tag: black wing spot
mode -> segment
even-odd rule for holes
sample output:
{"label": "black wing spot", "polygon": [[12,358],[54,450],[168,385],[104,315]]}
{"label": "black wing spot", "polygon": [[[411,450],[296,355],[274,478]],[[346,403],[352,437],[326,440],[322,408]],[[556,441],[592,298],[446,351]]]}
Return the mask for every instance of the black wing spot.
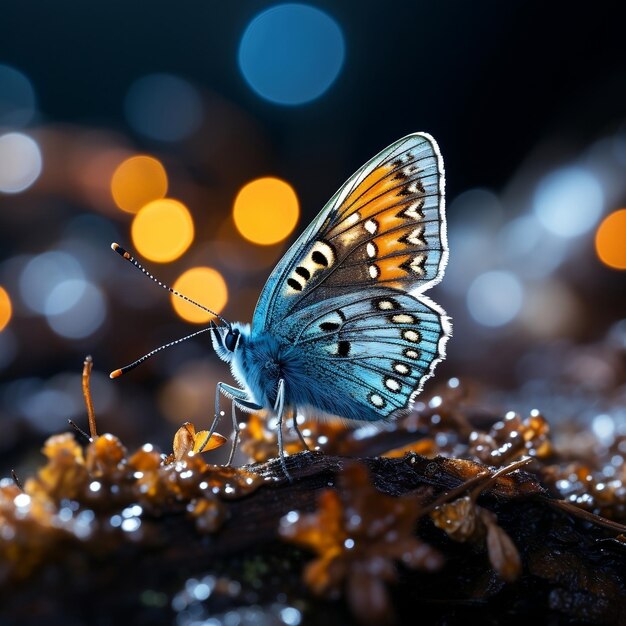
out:
{"label": "black wing spot", "polygon": [[317,264],[328,268],[329,262],[325,255],[321,252],[317,250],[313,252],[312,256],[312,260]]}
{"label": "black wing spot", "polygon": [[319,325],[319,328],[323,331],[327,332],[331,332],[339,329],[341,325],[339,323],[333,322],[324,322]]}
{"label": "black wing spot", "polygon": [[338,356],[345,357],[349,356],[351,346],[349,341],[343,340],[338,342],[337,347],[337,352]]}
{"label": "black wing spot", "polygon": [[296,274],[297,274],[306,280],[309,280],[311,275],[309,271],[305,267],[301,266],[297,266],[295,270]]}
{"label": "black wing spot", "polygon": [[298,281],[290,277],[287,281],[288,285],[292,288],[297,291],[302,291],[303,287]]}

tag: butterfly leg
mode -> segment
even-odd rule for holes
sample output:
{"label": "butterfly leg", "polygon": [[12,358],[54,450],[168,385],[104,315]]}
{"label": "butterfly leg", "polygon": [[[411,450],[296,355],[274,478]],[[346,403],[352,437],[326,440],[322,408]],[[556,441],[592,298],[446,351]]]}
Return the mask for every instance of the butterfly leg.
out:
{"label": "butterfly leg", "polygon": [[[213,435],[221,418],[220,399],[221,394],[233,401],[233,424],[236,424],[235,402],[244,409],[251,410],[260,410],[262,407],[250,400],[246,391],[231,386],[225,383],[218,382],[216,386],[215,399],[215,413],[213,422],[209,431],[208,440]],[[239,434],[238,423],[235,429],[235,439],[227,465],[229,465],[234,455],[235,449],[238,443]]]}
{"label": "butterfly leg", "polygon": [[220,401],[221,387],[222,383],[218,382],[216,386],[215,399],[215,410],[214,417],[213,421],[209,430],[208,439],[209,440],[215,432],[221,417]]}
{"label": "butterfly leg", "polygon": [[302,433],[299,428],[297,421],[297,411],[294,411],[293,418],[293,427],[299,438],[305,450],[310,452],[311,450],[306,441]]}
{"label": "butterfly leg", "polygon": [[280,378],[278,384],[277,397],[274,406],[274,410],[277,416],[278,422],[277,429],[278,445],[278,449],[281,466],[285,475],[291,483],[292,479],[286,467],[284,448],[282,426],[283,426],[284,404],[284,379]]}
{"label": "butterfly leg", "polygon": [[231,464],[236,450],[238,446],[240,434],[240,430],[239,425],[237,418],[236,411],[236,402],[233,398],[232,403],[232,420],[233,426],[234,438],[229,457],[226,465],[228,468]]}

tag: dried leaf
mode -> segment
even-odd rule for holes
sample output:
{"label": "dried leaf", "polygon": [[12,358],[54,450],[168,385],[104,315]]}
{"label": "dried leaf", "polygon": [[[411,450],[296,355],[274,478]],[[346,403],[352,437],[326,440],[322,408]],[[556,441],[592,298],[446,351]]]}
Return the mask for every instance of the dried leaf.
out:
{"label": "dried leaf", "polygon": [[198,432],[197,432],[194,439],[193,452],[198,453],[206,452],[222,446],[227,442],[227,438],[218,433],[213,433],[209,439],[209,431],[203,430]]}
{"label": "dried leaf", "polygon": [[378,491],[373,487],[368,470],[364,465],[355,463],[345,468],[339,478],[339,491],[325,490],[319,495],[317,512],[303,515],[293,511],[282,519],[279,531],[282,538],[315,551],[319,556],[307,565],[304,572],[304,582],[313,593],[329,597],[337,596],[345,587],[352,612],[365,624],[384,624],[392,618],[392,612],[384,582],[393,582],[396,577],[396,561],[403,562],[407,567],[431,570],[440,568],[444,561],[438,552],[422,543],[415,535],[415,525],[420,513],[417,497],[392,497]]}
{"label": "dried leaf", "polygon": [[495,571],[507,582],[514,582],[519,576],[521,572],[521,561],[519,553],[515,545],[509,536],[497,523],[497,519],[494,514],[481,508],[480,516],[487,529],[487,537],[486,542],[490,561]]}
{"label": "dried leaf", "polygon": [[301,515],[293,512],[282,518],[279,530],[281,537],[291,542],[314,551],[325,559],[329,560],[340,554],[344,547],[344,543],[348,536],[344,526],[343,511],[338,493],[333,490],[324,490],[318,498],[318,508],[316,513]]}
{"label": "dried leaf", "polygon": [[173,442],[173,456],[175,461],[181,461],[189,452],[198,453],[209,451],[219,447],[225,444],[228,439],[217,433],[213,433],[209,439],[209,432],[205,430],[196,432],[194,426],[191,422],[187,422],[179,428],[175,434]]}
{"label": "dried leaf", "polygon": [[173,455],[175,460],[181,460],[188,452],[193,451],[194,442],[195,428],[192,423],[186,422],[175,433],[173,441]]}
{"label": "dried leaf", "polygon": [[394,613],[385,584],[380,578],[365,571],[357,571],[348,579],[347,598],[350,608],[361,624],[376,626],[394,623]]}
{"label": "dried leaf", "polygon": [[464,542],[473,537],[476,530],[476,504],[470,496],[465,496],[440,506],[431,512],[431,517],[435,525],[446,532],[454,541]]}
{"label": "dried leaf", "polygon": [[120,469],[120,465],[125,459],[127,455],[127,450],[121,442],[116,436],[107,433],[96,438],[87,446],[86,459],[87,470],[95,477],[107,477],[117,481]]}
{"label": "dried leaf", "polygon": [[187,511],[191,518],[195,520],[196,529],[200,532],[206,534],[216,532],[221,526],[226,516],[226,511],[223,504],[213,497],[203,497],[191,501],[187,507]]}
{"label": "dried leaf", "polygon": [[88,479],[88,472],[86,467],[82,449],[77,443],[70,432],[50,437],[45,443],[42,451],[48,459],[48,463],[40,470],[37,477],[27,480],[25,486],[26,493],[32,496],[40,495],[57,502],[63,499],[74,499],[83,489]]}

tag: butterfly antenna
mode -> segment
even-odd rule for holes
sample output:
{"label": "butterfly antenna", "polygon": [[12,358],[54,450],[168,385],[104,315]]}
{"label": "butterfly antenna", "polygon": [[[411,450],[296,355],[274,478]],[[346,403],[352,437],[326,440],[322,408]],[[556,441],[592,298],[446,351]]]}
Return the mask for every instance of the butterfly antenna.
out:
{"label": "butterfly antenna", "polygon": [[128,365],[113,371],[109,375],[112,380],[130,371],[159,352],[165,349],[188,340],[199,335],[216,329],[217,327],[213,322],[209,327],[205,328],[173,341],[163,345],[151,351]]}
{"label": "butterfly antenna", "polygon": [[[142,266],[130,253],[117,243],[112,243],[111,248],[123,258],[128,261],[138,269],[146,276],[154,282],[174,295],[217,317],[217,318],[229,328],[231,328],[231,324],[224,318],[222,316],[165,284],[159,280]],[[183,341],[184,339],[179,340]]]}

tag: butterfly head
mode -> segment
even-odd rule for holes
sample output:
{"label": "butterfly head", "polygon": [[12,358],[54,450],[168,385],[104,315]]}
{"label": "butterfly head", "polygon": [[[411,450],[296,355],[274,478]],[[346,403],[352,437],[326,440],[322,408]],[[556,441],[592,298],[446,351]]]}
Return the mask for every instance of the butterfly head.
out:
{"label": "butterfly head", "polygon": [[212,321],[210,325],[212,331],[211,336],[214,349],[219,358],[228,363],[231,362],[236,352],[249,333],[249,329],[247,325],[243,325],[236,323],[229,323],[226,325],[218,326]]}

